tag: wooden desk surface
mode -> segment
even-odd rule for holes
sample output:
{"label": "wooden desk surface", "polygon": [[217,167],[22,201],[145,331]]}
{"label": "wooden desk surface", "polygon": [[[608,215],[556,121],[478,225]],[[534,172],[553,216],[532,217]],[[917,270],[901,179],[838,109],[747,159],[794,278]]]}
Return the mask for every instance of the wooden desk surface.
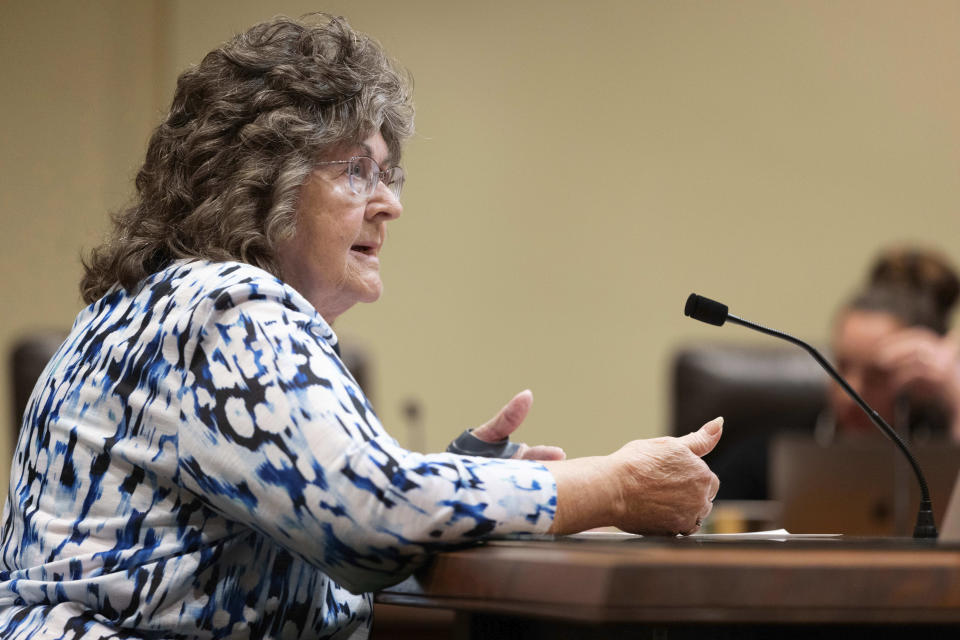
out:
{"label": "wooden desk surface", "polygon": [[466,612],[524,616],[589,623],[632,622],[655,623],[960,623],[960,547],[920,546],[909,540],[836,540],[819,543],[778,542],[734,543],[679,540],[635,540],[627,542],[585,541],[493,541],[479,547],[441,554],[410,579],[377,594],[377,602],[448,608]]}

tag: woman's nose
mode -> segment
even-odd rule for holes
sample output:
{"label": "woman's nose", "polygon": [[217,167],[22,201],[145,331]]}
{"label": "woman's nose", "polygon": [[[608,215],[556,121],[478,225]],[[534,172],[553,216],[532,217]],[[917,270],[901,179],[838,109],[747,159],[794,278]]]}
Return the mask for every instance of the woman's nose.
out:
{"label": "woman's nose", "polygon": [[368,215],[372,217],[384,220],[393,220],[400,217],[403,210],[403,206],[398,197],[385,183],[379,180],[370,199],[368,206],[369,210]]}

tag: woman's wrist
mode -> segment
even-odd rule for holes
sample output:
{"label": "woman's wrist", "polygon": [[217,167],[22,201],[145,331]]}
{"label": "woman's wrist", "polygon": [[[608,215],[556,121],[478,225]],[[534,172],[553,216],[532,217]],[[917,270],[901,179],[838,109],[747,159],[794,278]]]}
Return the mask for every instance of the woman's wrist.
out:
{"label": "woman's wrist", "polygon": [[612,456],[595,456],[559,461],[548,461],[543,463],[553,476],[557,486],[557,505],[553,522],[548,532],[555,535],[565,535],[600,526],[612,525],[620,521],[620,515],[623,510],[623,492],[616,469],[617,464]]}

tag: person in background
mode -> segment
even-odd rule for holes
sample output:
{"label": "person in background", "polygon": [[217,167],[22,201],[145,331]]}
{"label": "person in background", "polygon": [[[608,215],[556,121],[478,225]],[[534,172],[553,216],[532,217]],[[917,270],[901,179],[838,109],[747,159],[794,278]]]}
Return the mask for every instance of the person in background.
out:
{"label": "person in background", "polygon": [[[374,41],[340,19],[323,16],[305,21],[282,18],[259,24],[217,49],[180,76],[170,112],[153,134],[136,181],[135,203],[115,217],[111,237],[87,257],[81,289],[87,305],[37,383],[24,416],[0,533],[0,638],[365,638],[371,625],[372,591],[404,579],[431,553],[492,536],[519,533],[566,534],[606,524],[645,534],[694,533],[710,511],[719,481],[701,459],[721,437],[721,418],[686,436],[632,441],[610,455],[566,460],[556,447],[520,447],[518,460],[406,451],[390,436],[340,358],[333,322],[356,303],[377,301],[383,288],[379,268],[387,230],[402,214],[402,145],[414,130],[409,78]],[[474,435],[492,442],[507,436],[523,421],[533,397],[522,391]]]}
{"label": "person in background", "polygon": [[[960,442],[960,336],[949,331],[952,312],[960,295],[960,281],[955,270],[945,257],[933,251],[910,247],[894,247],[881,252],[871,268],[866,286],[841,309],[834,323],[832,346],[838,370],[868,403],[890,424],[908,432],[913,438],[946,437]],[[866,415],[837,384],[831,386],[830,399],[833,421],[821,421],[816,434],[825,442],[833,435],[873,434],[879,432]]]}
{"label": "person in background", "polygon": [[[949,331],[952,312],[960,295],[960,280],[955,269],[943,255],[928,249],[897,246],[880,251],[870,268],[865,284],[839,309],[833,323],[831,344],[835,365],[843,377],[891,426],[906,433],[911,439],[948,438],[960,443],[960,334]],[[763,500],[768,498],[768,450],[771,434],[745,440],[712,464],[722,482],[719,499]],[[831,382],[827,409],[812,427],[815,438],[825,446],[840,438],[883,436],[879,430],[839,385]]]}

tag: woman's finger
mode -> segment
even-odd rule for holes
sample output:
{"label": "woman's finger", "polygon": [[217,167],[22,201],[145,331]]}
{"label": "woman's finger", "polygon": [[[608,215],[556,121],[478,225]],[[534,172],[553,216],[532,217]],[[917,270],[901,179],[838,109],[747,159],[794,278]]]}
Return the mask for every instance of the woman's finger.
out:
{"label": "woman's finger", "polygon": [[508,438],[525,419],[532,405],[533,395],[530,390],[524,390],[515,396],[490,420],[483,425],[473,430],[473,435],[481,440],[488,442],[496,442]]}
{"label": "woman's finger", "polygon": [[514,457],[519,459],[548,461],[551,460],[562,460],[566,459],[566,455],[563,449],[557,446],[543,445],[529,446],[523,443]]}

